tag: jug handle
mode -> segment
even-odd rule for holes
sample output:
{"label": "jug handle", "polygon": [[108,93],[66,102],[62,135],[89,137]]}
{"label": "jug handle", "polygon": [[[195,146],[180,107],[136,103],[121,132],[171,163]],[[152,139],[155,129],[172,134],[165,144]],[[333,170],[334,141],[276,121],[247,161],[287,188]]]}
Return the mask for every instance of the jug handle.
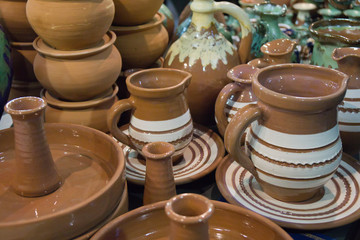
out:
{"label": "jug handle", "polygon": [[240,7],[234,4],[229,2],[222,1],[220,2],[214,2],[213,7],[214,11],[220,11],[230,15],[237,19],[240,24],[241,28],[241,33],[242,37],[238,47],[238,54],[240,59],[240,63],[247,63],[248,60],[250,60],[250,53],[252,41],[252,33],[250,20],[246,12]]}
{"label": "jug handle", "polygon": [[239,164],[250,172],[256,179],[258,176],[255,166],[251,160],[240,147],[241,141],[241,137],[250,123],[258,119],[262,116],[262,112],[260,108],[259,108],[257,104],[250,104],[238,110],[238,111],[234,116],[228,125],[225,131],[224,141],[226,149],[229,153]]}
{"label": "jug handle", "polygon": [[219,132],[222,136],[224,136],[225,130],[228,124],[227,118],[225,113],[225,109],[228,98],[232,95],[238,92],[242,92],[242,89],[238,84],[234,83],[229,83],[221,90],[216,100],[215,105],[215,116],[217,121],[217,125]]}
{"label": "jug handle", "polygon": [[131,96],[130,98],[117,101],[108,111],[107,114],[107,124],[111,134],[118,140],[124,144],[134,149],[136,149],[133,145],[128,135],[127,135],[119,129],[117,125],[120,119],[122,114],[127,111],[135,108]]}

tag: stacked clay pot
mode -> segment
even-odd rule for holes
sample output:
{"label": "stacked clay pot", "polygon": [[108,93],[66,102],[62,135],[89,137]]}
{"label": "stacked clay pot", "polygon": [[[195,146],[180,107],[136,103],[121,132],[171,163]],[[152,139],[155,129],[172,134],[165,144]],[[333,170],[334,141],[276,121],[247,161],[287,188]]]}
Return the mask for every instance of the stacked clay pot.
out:
{"label": "stacked clay pot", "polygon": [[121,53],[123,61],[123,68],[126,70],[136,68],[148,68],[158,60],[164,53],[167,47],[169,39],[169,35],[162,23],[165,19],[164,14],[158,12],[164,0],[141,0],[137,1],[129,0],[114,0],[115,8],[115,16],[111,27],[111,31],[114,31],[117,37],[115,45]]}
{"label": "stacked clay pot", "polygon": [[32,96],[39,96],[41,86],[34,75],[33,68],[33,62],[36,52],[32,45],[33,40],[38,36],[31,27],[26,16],[26,4],[27,0],[19,0],[15,1],[11,0],[0,0],[0,23],[10,43],[11,51],[11,57],[13,65],[13,70],[14,72],[12,85],[9,97],[9,100],[18,97],[31,95]]}
{"label": "stacked clay pot", "polygon": [[[120,73],[122,65],[121,55],[114,45],[117,36],[109,30],[115,14],[115,8],[112,0],[84,1],[28,0],[26,6],[26,15],[31,26],[38,36],[32,43],[37,53],[34,58],[33,67],[35,75],[38,80],[45,89],[42,93],[42,97],[50,104],[45,113],[45,122],[52,122],[75,123],[95,128],[104,132],[108,131],[105,120],[101,122],[98,115],[110,106],[116,99],[116,94],[118,90],[114,85]],[[69,118],[69,112],[78,118]]]}

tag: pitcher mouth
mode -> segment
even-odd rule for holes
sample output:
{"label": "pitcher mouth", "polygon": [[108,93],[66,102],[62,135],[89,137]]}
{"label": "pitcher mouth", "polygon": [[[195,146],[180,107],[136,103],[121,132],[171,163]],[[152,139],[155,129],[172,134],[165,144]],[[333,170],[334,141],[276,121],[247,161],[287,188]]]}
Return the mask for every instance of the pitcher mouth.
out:
{"label": "pitcher mouth", "polygon": [[263,68],[255,74],[253,82],[253,90],[258,99],[272,106],[294,111],[317,111],[330,108],[335,107],[343,100],[345,93],[349,77],[345,74],[337,70],[323,67],[303,64],[280,64]]}

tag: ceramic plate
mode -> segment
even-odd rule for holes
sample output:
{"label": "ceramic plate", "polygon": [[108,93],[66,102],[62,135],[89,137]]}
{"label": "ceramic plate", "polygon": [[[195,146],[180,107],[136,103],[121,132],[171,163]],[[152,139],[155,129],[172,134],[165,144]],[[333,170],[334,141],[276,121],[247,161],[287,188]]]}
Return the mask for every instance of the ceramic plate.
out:
{"label": "ceramic plate", "polygon": [[[223,158],[225,151],[222,140],[214,131],[194,123],[193,139],[185,150],[182,158],[173,165],[175,182],[177,185],[191,182],[200,178],[206,175],[215,169]],[[137,153],[137,151],[132,149],[126,145],[119,143],[123,148],[126,161],[126,177],[128,181],[137,184],[143,185],[145,181],[145,162],[142,156]],[[120,128],[128,135],[128,124]]]}
{"label": "ceramic plate", "polygon": [[218,167],[216,173],[216,180],[219,190],[227,201],[233,204],[242,206],[269,218],[277,223],[281,226],[295,229],[312,230],[316,230],[332,228],[344,225],[352,222],[360,218],[360,197],[359,193],[360,175],[360,163],[355,159],[344,153],[341,164],[331,180],[327,182],[322,191],[310,200],[302,202],[282,202],[271,197],[263,192],[253,176],[230,157],[226,156]]}

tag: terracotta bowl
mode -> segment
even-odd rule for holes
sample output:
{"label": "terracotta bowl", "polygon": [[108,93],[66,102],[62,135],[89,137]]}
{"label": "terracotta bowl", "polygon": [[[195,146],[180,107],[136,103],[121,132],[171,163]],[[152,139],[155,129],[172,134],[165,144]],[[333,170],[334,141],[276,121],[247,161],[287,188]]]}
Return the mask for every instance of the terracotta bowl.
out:
{"label": "terracotta bowl", "polygon": [[10,0],[0,0],[0,23],[4,30],[10,41],[23,42],[32,42],[37,36],[37,35],[32,28],[29,23],[26,16],[26,4],[27,0],[16,0],[18,1]]}
{"label": "terracotta bowl", "polygon": [[129,26],[140,25],[149,22],[159,10],[164,1],[165,0],[136,0],[138,1],[130,0],[113,0],[115,7],[115,14],[113,22],[113,25],[124,26]]}
{"label": "terracotta bowl", "polygon": [[110,29],[115,32],[117,38],[114,44],[121,53],[123,61],[123,69],[138,68],[147,68],[159,59],[163,54],[167,46],[169,39],[167,31],[162,23],[165,18],[163,14],[157,13],[152,19],[151,21],[142,25],[122,27],[113,25]]}
{"label": "terracotta bowl", "polygon": [[94,1],[90,0],[72,1],[44,0],[28,0],[26,6],[26,14],[31,26],[38,35],[48,44],[56,49],[67,50],[74,50],[90,48],[102,41],[103,35],[108,31],[113,19],[115,10],[113,0],[98,0]]}
{"label": "terracotta bowl", "polygon": [[97,97],[87,101],[78,101],[80,102],[66,101],[62,100],[57,97],[52,95],[47,91],[44,88],[41,93],[41,97],[47,101],[48,105],[45,111],[45,122],[50,123],[70,123],[83,125],[97,129],[104,132],[109,132],[106,121],[106,117],[107,112],[111,107],[118,99],[117,97],[118,87],[114,84],[106,93],[102,94]]}
{"label": "terracotta bowl", "polygon": [[[209,227],[210,239],[256,239],[261,240],[265,239],[270,240],[292,239],[284,230],[274,223],[266,218],[258,214],[246,209],[240,207],[217,201],[210,201],[215,205],[215,210],[209,221]],[[151,239],[168,239],[170,228],[170,222],[165,212],[164,208],[167,201],[164,201],[153,204],[144,206],[131,211],[115,219],[106,225],[95,234],[90,240],[121,239],[126,240],[135,239],[143,239],[144,235]]]}
{"label": "terracotta bowl", "polygon": [[33,45],[38,53],[35,58],[34,63],[34,71],[37,78],[44,88],[45,88],[54,95],[66,100],[77,101],[89,100],[106,91],[115,83],[120,73],[122,65],[121,57],[119,52],[113,45],[117,36],[111,31],[103,36],[103,42],[94,47],[83,50],[71,51],[63,51],[52,48],[39,38],[34,41]]}
{"label": "terracotta bowl", "polygon": [[14,132],[13,128],[0,131],[0,151],[3,157],[0,163],[0,212],[0,235],[2,239],[71,239],[87,232],[105,220],[116,208],[121,200],[125,185],[125,162],[121,147],[108,135],[97,130],[85,126],[70,124],[50,123],[45,125],[46,137],[59,174],[62,179],[62,185],[53,193],[40,197],[27,198],[16,194],[11,187],[11,169],[14,158]]}
{"label": "terracotta bowl", "polygon": [[11,49],[12,49],[11,53],[12,63],[13,61],[14,80],[19,81],[28,82],[32,82],[37,81],[37,80],[34,73],[33,66],[34,59],[37,53],[34,48],[32,44],[32,42],[10,42]]}

